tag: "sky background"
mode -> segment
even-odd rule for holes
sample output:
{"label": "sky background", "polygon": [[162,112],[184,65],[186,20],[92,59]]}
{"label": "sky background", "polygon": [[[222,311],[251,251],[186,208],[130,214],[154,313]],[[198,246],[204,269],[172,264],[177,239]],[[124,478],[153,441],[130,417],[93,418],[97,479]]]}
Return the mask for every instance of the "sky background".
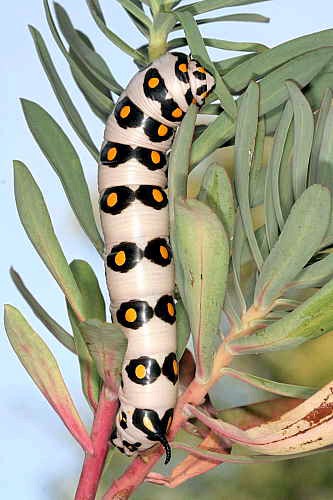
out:
{"label": "sky background", "polygon": [[[28,240],[18,218],[13,195],[12,159],[23,160],[31,170],[45,197],[56,232],[68,260],[79,258],[87,260],[94,268],[104,293],[105,289],[102,263],[76,222],[56,176],[31,136],[25,123],[18,97],[24,97],[39,103],[55,118],[68,135],[81,158],[94,203],[96,208],[96,164],[74,133],[63,114],[39,62],[27,25],[31,24],[41,31],[57,69],[83,118],[96,144],[100,144],[103,133],[103,124],[92,113],[73,81],[67,65],[56,46],[47,27],[41,0],[13,0],[2,4],[1,11],[0,45],[2,77],[0,81],[1,93],[1,123],[0,127],[2,158],[2,167],[0,171],[0,197],[3,237],[1,265],[1,303],[9,303],[19,308],[33,327],[46,341],[61,365],[62,372],[80,412],[87,424],[90,420],[87,406],[81,395],[78,366],[74,356],[57,343],[36,318],[20,296],[9,279],[8,270],[12,264],[20,274],[29,288],[42,304],[65,328],[69,329],[63,298],[61,293]],[[4,332],[0,337],[1,368],[0,389],[1,398],[0,415],[1,422],[0,481],[0,496],[7,499],[44,500],[65,498],[65,491],[72,491],[80,471],[82,456],[81,450],[43,397],[32,383],[10,346]],[[314,3],[306,0],[273,0],[270,2],[223,10],[223,14],[241,12],[257,12],[271,17],[271,24],[225,23],[211,25],[204,34],[236,41],[254,41],[273,46],[291,38],[332,27],[332,1],[318,0]],[[104,57],[118,81],[124,86],[136,69],[129,58],[125,56],[102,35],[91,18],[85,2],[76,0],[61,0],[75,26],[88,34],[100,54]],[[133,46],[142,45],[143,39],[114,0],[100,0],[109,26]],[[215,58],[221,59],[232,54],[214,51]]]}

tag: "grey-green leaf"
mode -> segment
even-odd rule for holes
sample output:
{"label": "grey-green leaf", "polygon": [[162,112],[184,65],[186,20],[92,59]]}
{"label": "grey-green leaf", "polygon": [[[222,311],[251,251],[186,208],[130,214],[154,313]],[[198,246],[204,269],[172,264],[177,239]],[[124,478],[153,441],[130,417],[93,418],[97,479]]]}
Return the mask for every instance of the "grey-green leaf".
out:
{"label": "grey-green leaf", "polygon": [[104,245],[95,222],[91,201],[88,188],[79,157],[70,141],[58,124],[43,108],[34,102],[22,99],[22,105],[27,123],[36,141],[58,176],[62,184],[69,202],[81,226],[99,253],[103,253]]}
{"label": "grey-green leaf", "polygon": [[176,304],[176,316],[177,320],[176,324],[177,334],[177,359],[180,360],[183,355],[189,339],[190,335],[190,325],[187,313],[183,304],[181,300],[179,299]]}
{"label": "grey-green leaf", "polygon": [[198,200],[190,199],[186,201],[177,201],[176,206],[176,243],[178,258],[184,274],[184,287],[182,299],[188,315],[194,342],[197,366],[196,377],[201,382],[208,381],[211,372],[213,357],[215,350],[220,320],[221,310],[223,304],[228,271],[229,255],[228,237],[217,215],[208,207]]}
{"label": "grey-green leaf", "polygon": [[127,340],[118,326],[110,323],[106,323],[98,320],[90,320],[84,323],[81,323],[80,328],[85,341],[95,362],[100,376],[104,381],[107,387],[117,394],[120,383],[122,362],[124,357],[127,345]]}
{"label": "grey-green leaf", "polygon": [[207,169],[204,175],[201,186],[200,191],[198,195],[198,199],[210,207],[219,217],[230,239],[232,239],[233,235],[235,218],[235,209],[232,186],[228,175],[225,169],[217,163],[212,163]]}
{"label": "grey-green leaf", "polygon": [[43,196],[37,184],[28,169],[22,162],[14,161],[14,183],[16,203],[21,222],[30,240],[46,266],[49,270],[59,285],[74,310],[77,317],[84,321],[84,310],[82,297],[56,236],[53,227]]}
{"label": "grey-green leaf", "polygon": [[248,337],[235,340],[230,342],[228,348],[235,354],[252,354],[270,351],[293,348],[305,342],[318,337],[333,330],[333,310],[332,306],[333,296],[333,279],[293,311],[289,313],[281,319],[270,326]]}
{"label": "grey-green leaf", "polygon": [[280,235],[264,264],[257,282],[255,294],[255,303],[258,308],[266,309],[281,295],[289,284],[301,270],[319,247],[328,227],[331,210],[331,203],[329,191],[320,185],[311,185],[300,197],[295,203]]}
{"label": "grey-green leaf", "polygon": [[22,279],[18,273],[11,267],[10,274],[12,279],[16,287],[26,301],[29,305],[36,316],[44,325],[54,336],[60,342],[68,349],[76,355],[76,351],[74,341],[72,336],[57,323],[39,303],[31,293],[25,285]]}

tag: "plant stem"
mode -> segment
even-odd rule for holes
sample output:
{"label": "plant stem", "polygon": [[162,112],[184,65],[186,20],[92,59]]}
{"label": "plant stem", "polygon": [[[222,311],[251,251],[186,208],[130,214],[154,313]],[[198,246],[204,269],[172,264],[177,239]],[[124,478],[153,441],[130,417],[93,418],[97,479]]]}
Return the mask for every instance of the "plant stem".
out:
{"label": "plant stem", "polygon": [[108,441],[113,428],[114,420],[118,407],[118,397],[109,391],[103,386],[93,424],[91,436],[94,449],[94,455],[86,454],[79,482],[75,497],[75,500],[94,500],[96,495],[106,456],[108,449]]}
{"label": "plant stem", "polygon": [[[226,351],[223,344],[222,344],[216,356],[211,378],[207,383],[203,384],[194,379],[178,400],[173,420],[168,438],[171,442],[179,430],[184,424],[189,417],[183,411],[185,405],[189,403],[196,406],[201,404],[208,391],[221,376],[221,369],[231,363],[232,355]],[[103,498],[103,500],[113,500],[117,499],[126,500],[143,482],[147,475],[163,454],[164,450],[160,445],[151,451],[146,455],[139,456],[133,461],[120,478],[114,481],[112,485]]]}

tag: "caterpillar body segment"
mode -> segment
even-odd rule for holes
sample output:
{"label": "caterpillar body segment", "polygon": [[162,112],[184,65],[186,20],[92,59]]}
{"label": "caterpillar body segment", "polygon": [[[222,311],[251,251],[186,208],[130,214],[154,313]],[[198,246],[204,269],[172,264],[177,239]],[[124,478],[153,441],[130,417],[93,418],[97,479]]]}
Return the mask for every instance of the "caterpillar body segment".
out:
{"label": "caterpillar body segment", "polygon": [[120,326],[129,341],[123,364],[121,386],[119,390],[120,405],[111,439],[112,443],[127,455],[134,455],[160,442],[166,450],[166,462],[170,460],[171,452],[166,436],[171,423],[177,396],[178,366],[176,356],[176,320],[173,294],[175,281],[173,260],[169,239],[168,199],[165,189],[167,185],[167,153],[171,146],[174,133],[192,102],[202,105],[206,96],[214,86],[214,78],[194,60],[182,53],[168,53],[135,75],[120,96],[113,112],[107,120],[99,170],[100,213],[105,242],[105,264],[107,283],[110,295],[112,320]]}

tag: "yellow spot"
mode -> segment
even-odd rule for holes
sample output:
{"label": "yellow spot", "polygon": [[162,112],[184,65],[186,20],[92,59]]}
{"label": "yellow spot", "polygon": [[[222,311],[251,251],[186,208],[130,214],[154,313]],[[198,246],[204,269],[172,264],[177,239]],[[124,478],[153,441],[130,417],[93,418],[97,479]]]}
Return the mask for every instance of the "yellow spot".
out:
{"label": "yellow spot", "polygon": [[187,64],[183,63],[182,62],[179,66],[179,70],[184,73],[187,72],[188,68],[187,69]]}
{"label": "yellow spot", "polygon": [[152,432],[156,432],[156,431],[150,419],[145,415],[143,418],[143,423],[146,428],[150,431]]}
{"label": "yellow spot", "polygon": [[172,417],[170,416],[168,420],[167,426],[166,428],[167,433],[171,425],[172,421]]}
{"label": "yellow spot", "polygon": [[206,71],[204,67],[198,67],[197,70],[202,73],[206,73]]}
{"label": "yellow spot", "polygon": [[175,310],[174,312],[174,307],[172,303],[168,303],[167,306],[167,310],[170,316],[174,316]]}
{"label": "yellow spot", "polygon": [[161,124],[158,128],[158,132],[157,130],[158,135],[162,137],[165,136],[168,132],[168,127],[163,124]]}
{"label": "yellow spot", "polygon": [[122,107],[120,111],[120,114],[121,118],[126,118],[130,113],[130,107],[129,105],[125,105],[127,106]]}
{"label": "yellow spot", "polygon": [[166,247],[162,245],[160,247],[160,252],[161,256],[165,259],[167,259],[169,255],[169,253]]}
{"label": "yellow spot", "polygon": [[151,154],[151,159],[154,164],[158,164],[160,161],[160,153],[156,151],[152,151]]}
{"label": "yellow spot", "polygon": [[137,318],[137,313],[135,309],[134,308],[130,308],[126,311],[125,315],[125,319],[126,321],[131,323],[134,322]]}
{"label": "yellow spot", "polygon": [[135,370],[135,374],[137,378],[142,379],[146,376],[146,367],[145,369],[144,365],[141,364],[137,366]]}
{"label": "yellow spot", "polygon": [[115,262],[118,266],[122,266],[125,263],[126,259],[126,255],[124,251],[122,250],[118,252],[117,253],[115,257]]}
{"label": "yellow spot", "polygon": [[195,104],[197,103],[195,102],[197,102],[195,98],[193,96],[192,103]]}
{"label": "yellow spot", "polygon": [[202,99],[206,97],[207,96],[207,92],[203,92],[200,96],[201,99],[202,97]]}
{"label": "yellow spot", "polygon": [[172,111],[172,113],[171,113],[174,118],[180,118],[182,116],[183,112],[178,106],[177,108]]}
{"label": "yellow spot", "polygon": [[151,88],[156,88],[159,84],[160,81],[159,78],[153,77],[154,78],[150,78],[148,82],[148,86]]}
{"label": "yellow spot", "polygon": [[155,201],[159,202],[163,201],[163,197],[162,192],[158,189],[154,188],[152,191],[152,195]]}
{"label": "yellow spot", "polygon": [[107,198],[107,204],[109,207],[113,207],[117,202],[118,201],[118,197],[116,193],[114,192],[113,192],[109,194]]}
{"label": "yellow spot", "polygon": [[178,375],[178,364],[176,360],[173,360],[173,370],[175,375]]}
{"label": "yellow spot", "polygon": [[109,149],[107,153],[107,158],[110,162],[111,161],[116,157],[117,151],[116,147],[113,147]]}

